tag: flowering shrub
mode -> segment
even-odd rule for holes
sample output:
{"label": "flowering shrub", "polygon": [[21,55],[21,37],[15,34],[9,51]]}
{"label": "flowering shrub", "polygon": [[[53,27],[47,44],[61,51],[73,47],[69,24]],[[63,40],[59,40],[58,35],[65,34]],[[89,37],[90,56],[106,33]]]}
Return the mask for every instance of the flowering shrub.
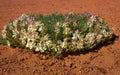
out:
{"label": "flowering shrub", "polygon": [[102,42],[104,42],[112,38],[113,34],[112,30],[108,26],[103,20],[103,19],[97,16],[89,14],[90,13],[86,13],[82,14],[68,14],[64,15],[60,14],[42,15],[25,15],[25,14],[16,19],[12,21],[7,25],[4,28],[0,37],[0,42],[1,44],[5,44],[12,47],[16,47],[27,48],[32,51],[39,52],[52,55],[58,55],[70,52],[73,52],[87,50],[91,49],[97,45]]}

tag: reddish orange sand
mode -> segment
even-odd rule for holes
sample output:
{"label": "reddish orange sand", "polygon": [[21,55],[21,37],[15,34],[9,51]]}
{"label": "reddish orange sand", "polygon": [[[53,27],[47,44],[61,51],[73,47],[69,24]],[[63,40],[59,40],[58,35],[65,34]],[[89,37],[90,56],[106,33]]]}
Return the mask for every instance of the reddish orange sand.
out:
{"label": "reddish orange sand", "polygon": [[[55,58],[55,57],[50,56],[46,56],[38,53],[33,53],[27,50],[25,50],[17,48],[14,49],[7,46],[0,45],[0,75],[120,75],[120,40],[119,38],[114,41],[114,43],[106,46],[104,46],[99,49],[98,48],[96,52],[90,52],[83,54],[73,55],[69,55],[60,60]],[[25,14],[30,13],[37,14],[41,13],[42,14],[47,14],[59,12],[60,13],[69,13],[67,12],[81,13],[86,11],[100,16],[101,17],[114,29],[114,33],[119,37],[120,35],[120,0],[73,0],[0,0],[0,33],[5,24],[9,23],[10,19],[14,19],[22,15],[20,14]]]}

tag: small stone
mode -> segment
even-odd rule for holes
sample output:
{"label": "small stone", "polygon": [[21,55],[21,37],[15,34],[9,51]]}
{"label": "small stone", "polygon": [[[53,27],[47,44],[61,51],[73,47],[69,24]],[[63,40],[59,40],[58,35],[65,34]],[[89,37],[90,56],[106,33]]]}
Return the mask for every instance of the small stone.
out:
{"label": "small stone", "polygon": [[83,72],[80,71],[77,73],[81,74]]}
{"label": "small stone", "polygon": [[45,55],[41,55],[41,59],[45,60],[49,58]]}

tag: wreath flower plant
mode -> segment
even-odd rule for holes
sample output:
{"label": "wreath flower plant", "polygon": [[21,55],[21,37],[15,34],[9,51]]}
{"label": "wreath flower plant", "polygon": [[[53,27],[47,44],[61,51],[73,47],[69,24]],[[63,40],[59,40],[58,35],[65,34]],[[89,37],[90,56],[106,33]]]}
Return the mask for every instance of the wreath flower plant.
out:
{"label": "wreath flower plant", "polygon": [[10,23],[5,26],[0,37],[0,44],[9,45],[7,46],[15,47],[26,48],[32,51],[38,52],[46,54],[55,55],[61,55],[65,53],[80,51],[82,51],[92,49],[97,45],[101,43],[101,42],[105,42],[113,37],[113,32],[111,28],[109,27],[108,27],[107,23],[104,22],[103,19],[98,16],[93,15],[88,13],[79,14],[75,14],[71,13],[72,14],[61,15],[63,14],[40,15],[42,14],[37,15],[29,14],[24,14],[16,19],[12,21],[10,21]]}

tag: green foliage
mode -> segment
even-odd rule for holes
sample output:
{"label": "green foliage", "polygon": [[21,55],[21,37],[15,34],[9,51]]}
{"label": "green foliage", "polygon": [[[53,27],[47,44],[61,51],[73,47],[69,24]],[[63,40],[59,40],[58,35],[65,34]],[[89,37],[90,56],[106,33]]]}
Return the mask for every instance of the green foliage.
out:
{"label": "green foliage", "polygon": [[4,28],[0,37],[0,44],[5,44],[12,47],[17,47],[26,48],[32,51],[39,52],[52,55],[61,55],[65,53],[80,51],[84,50],[88,50],[93,48],[97,45],[102,42],[104,42],[112,38],[113,37],[113,33],[111,28],[109,28],[107,24],[103,21],[103,19],[97,16],[89,14],[90,13],[85,13],[81,14],[68,14],[64,15],[60,14],[42,15],[41,14],[37,15],[30,15],[32,14],[27,15],[23,15],[16,19],[12,21],[7,25]]}

